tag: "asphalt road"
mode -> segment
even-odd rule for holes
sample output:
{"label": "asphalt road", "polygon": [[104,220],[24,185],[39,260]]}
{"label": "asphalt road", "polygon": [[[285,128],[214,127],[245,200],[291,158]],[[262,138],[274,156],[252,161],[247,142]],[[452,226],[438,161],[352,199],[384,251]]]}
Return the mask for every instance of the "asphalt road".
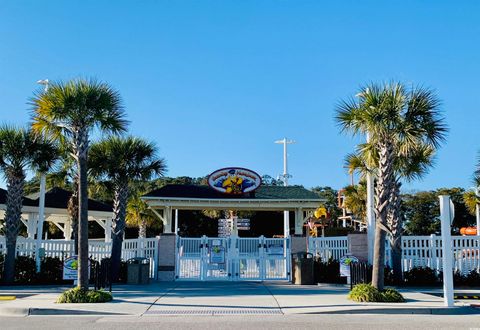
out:
{"label": "asphalt road", "polygon": [[205,329],[213,330],[218,329],[296,329],[365,329],[372,330],[379,329],[383,330],[398,329],[455,329],[480,330],[480,315],[475,315],[351,315],[292,315],[270,316],[184,316],[169,317],[147,316],[116,316],[102,317],[80,316],[40,316],[18,317],[0,317],[0,329],[33,329],[37,330],[46,329],[116,329],[192,329],[196,330]]}

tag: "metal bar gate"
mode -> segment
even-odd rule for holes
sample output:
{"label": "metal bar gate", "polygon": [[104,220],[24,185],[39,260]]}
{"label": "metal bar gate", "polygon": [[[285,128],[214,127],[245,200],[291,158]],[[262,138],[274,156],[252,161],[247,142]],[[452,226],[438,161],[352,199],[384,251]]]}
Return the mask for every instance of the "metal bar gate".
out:
{"label": "metal bar gate", "polygon": [[199,238],[177,237],[176,272],[176,280],[229,280],[233,281],[246,280],[290,280],[290,238],[266,238],[262,236],[257,238],[241,238],[237,237],[221,238],[213,238],[204,236]]}

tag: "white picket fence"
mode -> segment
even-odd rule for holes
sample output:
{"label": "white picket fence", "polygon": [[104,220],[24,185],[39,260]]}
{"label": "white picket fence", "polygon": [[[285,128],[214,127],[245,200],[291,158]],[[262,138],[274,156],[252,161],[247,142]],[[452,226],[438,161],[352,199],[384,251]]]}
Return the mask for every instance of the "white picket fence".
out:
{"label": "white picket fence", "polygon": [[[402,236],[402,262],[403,270],[407,271],[415,267],[429,267],[438,271],[442,271],[442,241],[440,236],[433,235],[429,236]],[[480,238],[476,236],[452,236],[452,247],[454,260],[453,264],[454,270],[466,274],[473,270],[480,271]],[[338,260],[348,253],[348,239],[345,235],[344,237],[318,237],[309,239],[309,251],[320,258],[324,262],[330,259]],[[391,250],[387,240],[386,249],[386,264],[391,266]]]}
{"label": "white picket fence", "polygon": [[[137,239],[127,239],[123,241],[122,248],[122,259],[126,260],[137,257],[149,258],[150,262],[150,277],[156,279],[157,277],[158,248],[159,238],[139,238]],[[74,241],[68,240],[42,240],[41,245],[45,252],[45,256],[52,257],[57,257],[61,259],[73,255],[74,247]],[[110,257],[111,251],[111,242],[98,241],[94,240],[89,240],[89,256],[93,259],[99,261],[104,258]],[[28,256],[33,257],[36,249],[36,239],[17,237],[17,255],[22,256]],[[5,237],[0,236],[0,253],[6,253],[6,246]]]}

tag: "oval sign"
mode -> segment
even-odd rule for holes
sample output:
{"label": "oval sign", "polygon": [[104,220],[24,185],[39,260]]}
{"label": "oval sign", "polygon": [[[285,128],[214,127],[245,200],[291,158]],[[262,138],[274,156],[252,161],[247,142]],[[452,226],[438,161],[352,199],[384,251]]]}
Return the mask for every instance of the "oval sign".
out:
{"label": "oval sign", "polygon": [[255,172],[248,169],[235,167],[218,169],[208,176],[208,183],[211,188],[222,193],[236,195],[251,192],[258,188],[261,184],[262,181],[260,176]]}

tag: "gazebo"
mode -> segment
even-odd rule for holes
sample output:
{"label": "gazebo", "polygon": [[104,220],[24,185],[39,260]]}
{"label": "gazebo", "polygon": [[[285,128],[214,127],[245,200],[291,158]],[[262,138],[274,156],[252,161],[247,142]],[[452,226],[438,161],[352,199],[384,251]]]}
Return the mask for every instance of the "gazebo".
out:
{"label": "gazebo", "polygon": [[[51,222],[60,229],[63,233],[65,241],[72,239],[72,229],[71,222],[68,215],[68,202],[72,193],[61,188],[56,187],[47,191],[45,195],[45,221]],[[23,198],[22,216],[21,221],[27,228],[27,238],[34,238],[37,231],[39,212],[39,193],[35,193]],[[105,242],[111,241],[111,235],[112,207],[104,203],[95,200],[89,199],[88,203],[89,211],[89,221],[95,221],[105,230]],[[6,198],[7,192],[0,188],[0,218],[4,218],[4,214],[6,209]]]}
{"label": "gazebo", "polygon": [[[143,196],[142,198],[164,223],[164,233],[178,233],[178,212],[172,212],[178,210],[238,210],[261,211],[293,211],[295,215],[295,235],[302,235],[304,221],[308,219],[324,200],[315,193],[300,186],[261,186],[253,192],[240,195],[228,195],[219,192],[206,185],[167,185]],[[284,237],[290,236],[290,225],[284,220]]]}

